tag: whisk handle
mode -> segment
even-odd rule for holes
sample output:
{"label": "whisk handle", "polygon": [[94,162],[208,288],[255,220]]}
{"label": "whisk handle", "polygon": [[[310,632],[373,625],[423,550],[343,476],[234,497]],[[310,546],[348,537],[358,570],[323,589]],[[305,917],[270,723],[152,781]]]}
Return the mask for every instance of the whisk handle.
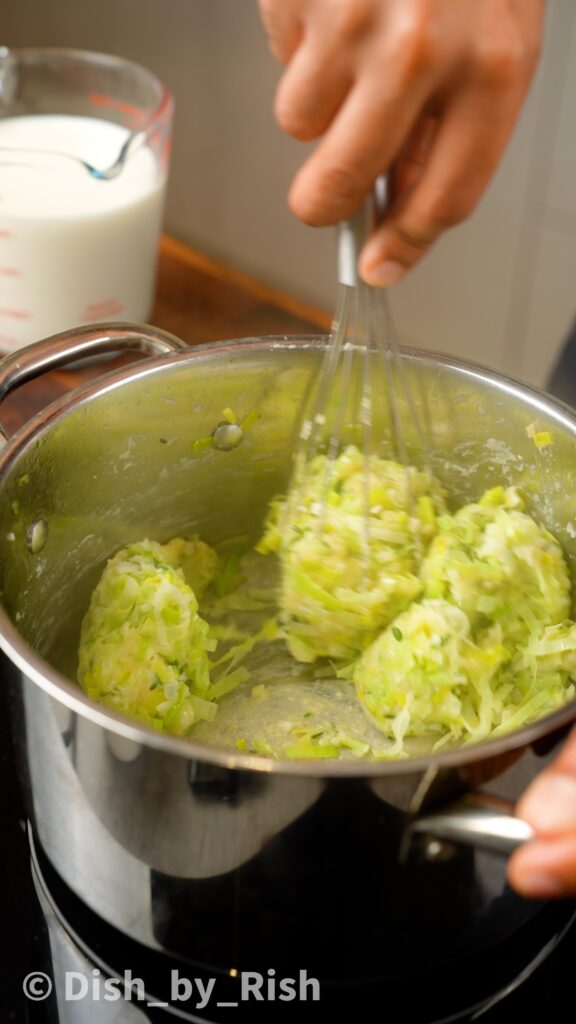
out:
{"label": "whisk handle", "polygon": [[358,271],[358,258],[364,243],[368,236],[383,217],[386,207],[388,195],[388,185],[386,176],[380,176],[375,182],[372,192],[357,212],[350,218],[341,222],[338,227],[338,283],[353,287],[357,286],[360,281]]}
{"label": "whisk handle", "polygon": [[359,285],[358,264],[358,257],[366,235],[365,222],[365,211],[363,206],[352,218],[341,222],[338,226],[338,283],[353,287]]}

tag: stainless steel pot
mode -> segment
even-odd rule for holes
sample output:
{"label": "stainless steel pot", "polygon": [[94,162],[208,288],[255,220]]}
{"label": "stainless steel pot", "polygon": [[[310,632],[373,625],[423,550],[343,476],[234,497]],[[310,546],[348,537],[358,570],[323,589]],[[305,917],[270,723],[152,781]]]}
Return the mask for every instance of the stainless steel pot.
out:
{"label": "stainless steel pot", "polygon": [[[121,544],[146,536],[160,540],[196,532],[212,544],[232,534],[258,535],[268,501],[287,484],[295,421],[307,386],[318,369],[324,338],[245,339],[188,349],[178,340],[151,328],[126,324],[79,329],[30,347],[0,363],[0,399],[28,378],[86,356],[127,347],[163,354],[85,384],[46,408],[6,443],[0,455],[1,644],[10,661],[15,726],[34,830],[49,860],[72,891],[109,922],[141,942],[221,971],[238,970],[257,961],[306,968],[335,977],[377,976],[386,965],[433,966],[530,922],[542,909],[506,890],[505,861],[479,849],[506,851],[529,837],[529,829],[491,795],[514,801],[576,715],[574,704],[506,738],[424,758],[390,763],[277,761],[203,746],[150,731],[93,703],[73,682],[79,626],[104,559]],[[473,366],[419,352],[406,350],[401,357],[424,416],[433,466],[458,501],[469,500],[497,481],[521,486],[535,515],[559,537],[575,573],[576,420],[569,410],[540,393]],[[212,435],[228,406],[242,419],[255,410],[261,414],[234,450],[219,450],[217,429],[212,448],[194,447],[194,440]],[[538,451],[525,429],[536,419],[555,443]],[[425,928],[434,919],[434,943]],[[489,799],[482,787],[492,780]]]}

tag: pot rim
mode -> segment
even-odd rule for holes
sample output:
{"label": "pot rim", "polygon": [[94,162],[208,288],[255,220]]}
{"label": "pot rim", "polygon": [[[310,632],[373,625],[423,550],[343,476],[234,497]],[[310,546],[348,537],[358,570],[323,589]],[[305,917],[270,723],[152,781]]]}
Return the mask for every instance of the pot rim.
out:
{"label": "pot rim", "polygon": [[[297,777],[332,778],[373,778],[403,775],[461,767],[529,746],[542,737],[566,726],[576,719],[576,700],[531,724],[504,736],[419,757],[387,761],[293,760],[275,759],[203,744],[165,734],[126,718],[91,699],[78,685],[51,667],[20,635],[4,607],[0,603],[0,647],[20,671],[52,698],[93,723],[132,741],[185,759],[215,764],[224,768],[247,770]],[[225,356],[240,349],[267,352],[294,348],[325,349],[330,336],[311,334],[232,339],[192,346],[189,351],[151,358],[111,371],[78,386],[48,405],[23,425],[0,451],[0,484],[5,473],[30,443],[69,412],[136,379],[144,379],[178,363]],[[530,399],[532,407],[555,420],[576,437],[576,414],[569,406],[530,385],[521,383],[476,363],[417,348],[400,346],[402,357],[443,365],[480,380],[511,396]]]}

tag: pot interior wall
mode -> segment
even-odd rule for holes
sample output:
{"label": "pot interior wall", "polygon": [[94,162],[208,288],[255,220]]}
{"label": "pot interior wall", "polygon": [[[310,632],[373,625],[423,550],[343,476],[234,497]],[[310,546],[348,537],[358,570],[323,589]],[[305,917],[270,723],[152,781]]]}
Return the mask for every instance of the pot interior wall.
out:
{"label": "pot interior wall", "polygon": [[[73,677],[79,626],[104,560],[123,544],[146,537],[162,541],[174,536],[198,534],[209,543],[239,536],[258,537],[269,500],[287,486],[297,425],[306,391],[319,372],[322,350],[315,344],[247,342],[177,356],[151,365],[117,387],[110,383],[46,426],[9,459],[4,478],[0,517],[0,556],[3,602],[24,638],[55,667]],[[419,409],[427,450],[423,451],[406,402],[399,405],[409,457],[421,465],[427,460],[449,492],[452,506],[478,497],[485,488],[499,484],[520,486],[530,511],[558,537],[566,552],[574,578],[576,563],[576,426],[568,411],[546,405],[538,396],[466,369],[418,356],[405,356],[404,361],[414,400]],[[251,418],[240,444],[231,451],[216,450],[209,437],[230,408],[240,423]],[[47,526],[46,543],[36,554],[30,550],[30,530],[40,518]],[[540,431],[551,431],[553,443],[539,450],[526,432],[536,419]],[[376,430],[386,437],[390,432],[386,410],[381,408]]]}

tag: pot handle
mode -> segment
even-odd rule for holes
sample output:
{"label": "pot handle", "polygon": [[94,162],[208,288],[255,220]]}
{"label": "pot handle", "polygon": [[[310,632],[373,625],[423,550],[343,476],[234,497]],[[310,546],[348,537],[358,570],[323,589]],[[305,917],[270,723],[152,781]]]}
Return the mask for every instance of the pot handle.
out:
{"label": "pot handle", "polygon": [[532,840],[535,836],[530,825],[514,815],[514,805],[499,798],[479,793],[470,793],[439,810],[414,819],[407,827],[402,844],[401,859],[407,860],[416,837],[426,837],[430,840],[444,840],[459,844],[470,845],[490,852],[508,855],[521,845]]}
{"label": "pot handle", "polygon": [[73,329],[36,342],[7,356],[0,361],[0,404],[8,393],[27,381],[46,372],[79,360],[104,354],[130,350],[152,355],[159,355],[188,350],[187,344],[171,334],[144,324],[124,322],[91,325]]}

